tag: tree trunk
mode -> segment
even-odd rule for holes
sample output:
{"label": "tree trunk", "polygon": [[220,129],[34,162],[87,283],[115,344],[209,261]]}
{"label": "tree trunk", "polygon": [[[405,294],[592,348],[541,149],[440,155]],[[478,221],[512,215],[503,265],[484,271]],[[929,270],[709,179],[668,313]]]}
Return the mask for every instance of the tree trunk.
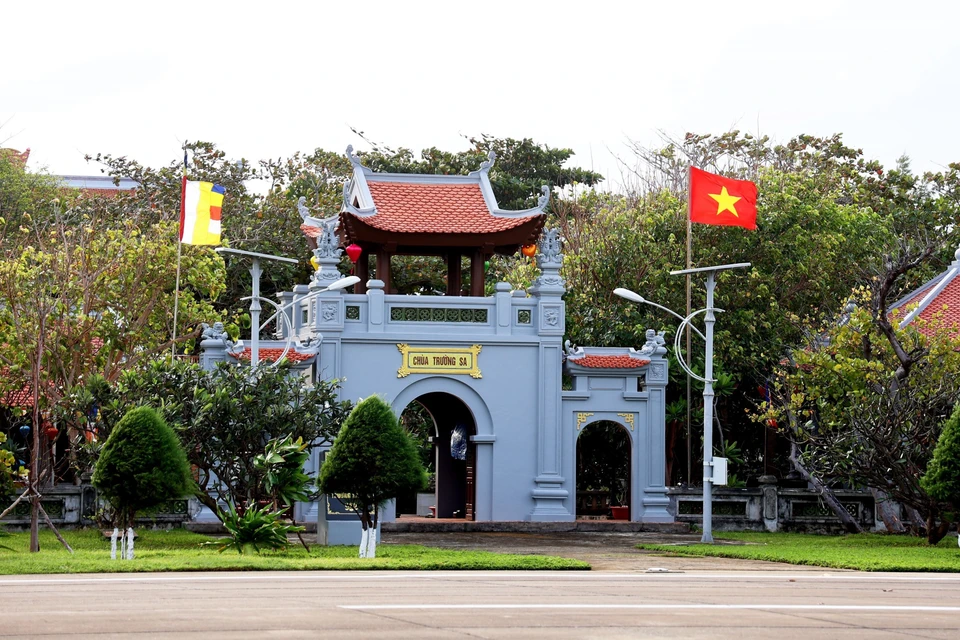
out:
{"label": "tree trunk", "polygon": [[378,508],[375,505],[374,509],[373,518],[370,529],[368,533],[367,544],[367,549],[366,558],[376,558],[376,553],[377,537],[379,530]]}
{"label": "tree trunk", "polygon": [[890,500],[886,493],[876,488],[871,488],[870,491],[874,498],[877,509],[886,528],[889,533],[904,533],[906,530],[898,515],[890,507]]}
{"label": "tree trunk", "polygon": [[363,508],[359,514],[362,528],[362,532],[359,550],[359,558],[366,558],[368,551],[368,542],[371,531],[370,521],[371,517],[368,508]]}
{"label": "tree trunk", "polygon": [[820,495],[824,501],[841,522],[846,532],[851,533],[864,533],[863,529],[859,524],[845,509],[833,493],[831,489],[826,486],[806,470],[798,460],[796,443],[791,446],[790,460],[794,467],[808,483],[812,484],[814,488]]}
{"label": "tree trunk", "polygon": [[933,514],[927,516],[926,522],[927,540],[929,545],[935,545],[943,539],[949,531],[950,527],[950,521],[946,519],[938,524]]}

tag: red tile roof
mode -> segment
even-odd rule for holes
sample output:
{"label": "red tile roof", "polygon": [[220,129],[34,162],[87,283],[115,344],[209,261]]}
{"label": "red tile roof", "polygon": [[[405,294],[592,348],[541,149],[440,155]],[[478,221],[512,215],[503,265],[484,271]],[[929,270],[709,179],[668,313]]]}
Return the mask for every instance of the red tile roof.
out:
{"label": "red tile roof", "polygon": [[[259,360],[268,360],[277,361],[283,353],[284,349],[280,348],[259,348]],[[297,363],[302,362],[314,357],[314,354],[303,354],[292,349],[286,353],[285,358],[293,363]],[[247,347],[239,354],[230,354],[236,358],[249,361],[251,358],[251,348]]]}
{"label": "red tile roof", "polygon": [[305,224],[301,224],[300,228],[304,235],[310,238],[317,239],[322,233],[322,229],[319,227],[312,226]]}
{"label": "red tile roof", "polygon": [[[945,287],[919,314],[918,318],[929,323],[935,321],[934,316],[942,312],[940,322],[947,327],[960,324],[960,277],[954,277]],[[924,324],[919,327],[920,332],[928,335],[934,331],[936,325]],[[955,327],[952,333],[956,334],[957,331]]]}
{"label": "red tile roof", "polygon": [[479,184],[433,184],[394,182],[381,182],[372,180],[367,183],[377,211],[373,216],[361,218],[366,225],[383,231],[401,233],[442,233],[461,234],[494,233],[509,230],[520,226],[538,216],[510,218],[500,218],[492,215],[483,197]]}
{"label": "red tile roof", "polygon": [[[896,303],[890,310],[900,310],[899,322],[903,320],[922,301],[928,293],[943,282],[946,277],[950,278],[942,290],[922,308],[913,320],[919,319],[923,321],[917,328],[922,333],[929,336],[941,327],[952,327],[952,334],[957,335],[960,324],[960,276],[952,275],[949,269],[925,284],[907,299]],[[956,261],[950,268],[956,266]],[[934,317],[941,313],[939,318]]]}
{"label": "red tile roof", "polygon": [[582,367],[593,368],[601,368],[624,369],[640,368],[649,364],[651,360],[633,358],[628,355],[585,355],[578,358],[570,358],[570,362]]}
{"label": "red tile roof", "polygon": [[34,406],[33,397],[33,388],[26,386],[19,390],[10,392],[0,397],[0,406],[27,408],[31,408]]}

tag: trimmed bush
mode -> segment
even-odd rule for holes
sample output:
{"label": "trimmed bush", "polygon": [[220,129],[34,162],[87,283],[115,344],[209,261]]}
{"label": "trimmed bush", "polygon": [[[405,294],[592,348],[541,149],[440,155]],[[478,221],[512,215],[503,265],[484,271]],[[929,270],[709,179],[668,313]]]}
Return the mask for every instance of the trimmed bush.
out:
{"label": "trimmed bush", "polygon": [[194,491],[194,486],[185,454],[177,436],[153,408],[141,407],[128,411],[109,435],[97,462],[92,480],[99,491],[111,503],[115,516],[115,523],[124,527],[131,527],[137,512],[152,509],[169,500],[179,498]]}
{"label": "trimmed bush", "polygon": [[960,403],[955,407],[951,416],[945,423],[934,452],[933,456],[921,481],[921,485],[928,495],[935,500],[951,504],[953,508],[960,509]]}
{"label": "trimmed bush", "polygon": [[403,429],[389,404],[374,395],[362,401],[353,409],[337,437],[320,471],[319,488],[322,493],[335,495],[359,516],[364,532],[374,536],[380,507],[387,501],[406,491],[416,491],[425,486],[427,478],[416,445]]}

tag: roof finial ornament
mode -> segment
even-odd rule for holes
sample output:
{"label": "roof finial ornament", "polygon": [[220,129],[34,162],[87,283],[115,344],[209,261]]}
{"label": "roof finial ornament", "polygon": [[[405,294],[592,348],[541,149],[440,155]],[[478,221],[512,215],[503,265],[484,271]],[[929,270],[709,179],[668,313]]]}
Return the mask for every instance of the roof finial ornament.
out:
{"label": "roof finial ornament", "polygon": [[354,152],[354,148],[352,144],[349,144],[346,148],[346,155],[348,159],[355,168],[361,166],[361,162],[358,156]]}
{"label": "roof finial ornament", "polygon": [[549,201],[551,190],[549,185],[542,185],[541,190],[542,195],[538,199],[538,203],[536,207],[542,210],[545,208]]}
{"label": "roof finial ornament", "polygon": [[297,202],[298,211],[305,223],[311,217],[309,209],[306,205],[306,197],[301,195]]}
{"label": "roof finial ornament", "polygon": [[492,149],[488,151],[487,160],[481,163],[480,170],[482,172],[489,172],[493,165],[497,157],[497,153]]}

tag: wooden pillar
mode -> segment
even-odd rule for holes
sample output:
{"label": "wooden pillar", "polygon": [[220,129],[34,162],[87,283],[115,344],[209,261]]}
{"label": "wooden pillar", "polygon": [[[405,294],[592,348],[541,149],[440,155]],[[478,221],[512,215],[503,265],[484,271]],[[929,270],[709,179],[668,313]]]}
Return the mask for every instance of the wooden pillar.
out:
{"label": "wooden pillar", "polygon": [[356,284],[354,289],[355,293],[362,294],[366,293],[366,284],[369,279],[369,255],[367,251],[363,250],[358,259],[355,268],[357,277],[361,280]]}
{"label": "wooden pillar", "polygon": [[462,283],[461,264],[461,254],[458,252],[451,252],[447,254],[447,286],[446,295],[451,296],[460,296]]}
{"label": "wooden pillar", "polygon": [[387,295],[391,292],[390,269],[390,260],[391,254],[384,249],[382,249],[377,253],[376,278],[384,282],[384,291]]}
{"label": "wooden pillar", "polygon": [[471,291],[470,295],[474,297],[482,297],[484,294],[484,280],[485,276],[484,263],[484,255],[478,250],[473,252],[471,259]]}

